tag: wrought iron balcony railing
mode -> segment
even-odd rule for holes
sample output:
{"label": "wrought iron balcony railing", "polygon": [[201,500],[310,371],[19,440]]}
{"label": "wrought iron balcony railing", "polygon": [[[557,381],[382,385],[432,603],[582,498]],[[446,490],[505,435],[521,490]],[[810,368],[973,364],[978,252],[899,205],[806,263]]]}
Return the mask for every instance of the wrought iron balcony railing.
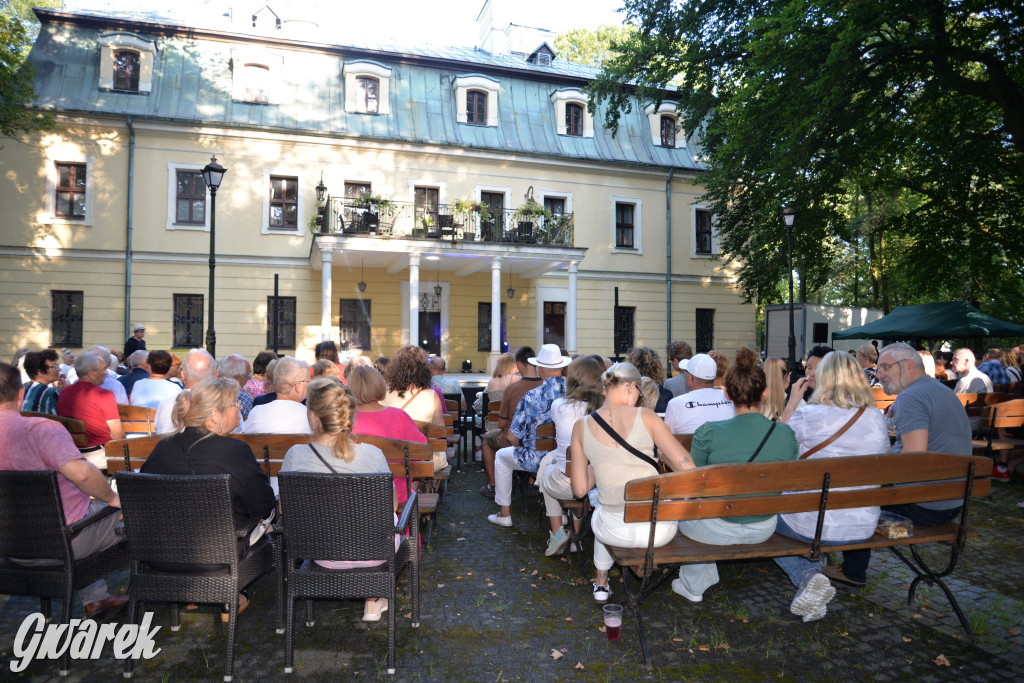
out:
{"label": "wrought iron balcony railing", "polygon": [[404,202],[368,203],[330,196],[316,218],[315,233],[415,239],[433,239],[464,243],[479,242],[525,244],[572,247],[574,243],[573,214],[547,215],[525,215],[519,210],[488,211],[484,209],[467,209],[451,205],[420,207]]}

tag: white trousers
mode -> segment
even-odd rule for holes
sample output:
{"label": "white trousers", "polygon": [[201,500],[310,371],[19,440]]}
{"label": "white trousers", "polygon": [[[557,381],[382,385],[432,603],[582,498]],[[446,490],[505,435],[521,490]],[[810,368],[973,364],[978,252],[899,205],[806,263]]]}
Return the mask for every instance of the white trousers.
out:
{"label": "white trousers", "polygon": [[[597,570],[609,570],[614,562],[605,544],[612,546],[638,548],[647,546],[650,533],[650,523],[645,522],[635,523],[624,523],[622,512],[607,512],[603,506],[597,506],[593,513],[591,525],[595,536],[594,553],[594,565]],[[676,521],[657,522],[654,537],[654,546],[658,547],[666,544],[674,537],[677,531]]]}
{"label": "white trousers", "polygon": [[545,502],[546,513],[548,517],[562,517],[563,510],[557,500],[568,500],[574,498],[569,477],[564,474],[557,466],[557,452],[551,452],[540,461],[537,480]]}
{"label": "white trousers", "polygon": [[506,447],[498,450],[495,455],[495,502],[501,506],[510,506],[513,478],[512,471],[527,471],[518,465],[514,457],[515,447]]}

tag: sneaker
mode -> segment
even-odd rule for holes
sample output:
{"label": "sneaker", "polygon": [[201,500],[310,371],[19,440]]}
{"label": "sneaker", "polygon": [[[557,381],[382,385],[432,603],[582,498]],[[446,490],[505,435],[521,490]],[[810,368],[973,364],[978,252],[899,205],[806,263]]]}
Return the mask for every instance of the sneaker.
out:
{"label": "sneaker", "polygon": [[790,610],[795,616],[810,617],[807,621],[823,618],[825,607],[834,596],[836,591],[827,578],[817,567],[804,571],[800,585],[791,603]]}
{"label": "sneaker", "polygon": [[992,480],[1002,482],[1009,482],[1011,478],[1011,474],[1006,466],[994,465],[990,477]]}
{"label": "sneaker", "polygon": [[377,598],[374,602],[366,601],[364,608],[364,613],[362,617],[362,621],[367,622],[375,622],[380,621],[382,614],[388,610],[389,607],[387,598]]}
{"label": "sneaker", "polygon": [[671,587],[674,592],[691,602],[696,603],[702,602],[702,595],[695,594],[686,589],[681,579],[677,578],[671,582]]}
{"label": "sneaker", "polygon": [[825,605],[820,608],[820,609],[810,614],[806,615],[802,617],[803,622],[807,623],[808,622],[819,620],[825,617],[827,613]]}
{"label": "sneaker", "polygon": [[562,554],[569,540],[569,538],[564,527],[560,527],[557,532],[552,532],[549,539],[545,553],[546,556],[550,557]]}
{"label": "sneaker", "polygon": [[487,519],[491,523],[503,527],[512,527],[512,521],[511,516],[501,517],[496,513],[494,514],[488,515]]}
{"label": "sneaker", "polygon": [[603,604],[607,602],[611,594],[610,587],[607,585],[599,585],[595,583],[593,586],[593,595],[595,602]]}
{"label": "sneaker", "polygon": [[480,491],[480,495],[486,498],[493,500],[495,496],[495,488],[492,486],[486,484],[481,487]]}
{"label": "sneaker", "polygon": [[[572,542],[569,546],[569,552],[571,553],[575,553],[579,552],[579,548],[577,544],[578,543]],[[1022,503],[1020,507],[1024,510],[1024,503]]]}
{"label": "sneaker", "polygon": [[862,587],[866,585],[866,581],[857,581],[850,578],[845,574],[842,565],[827,565],[821,571],[830,579],[838,581],[842,583],[857,587]]}

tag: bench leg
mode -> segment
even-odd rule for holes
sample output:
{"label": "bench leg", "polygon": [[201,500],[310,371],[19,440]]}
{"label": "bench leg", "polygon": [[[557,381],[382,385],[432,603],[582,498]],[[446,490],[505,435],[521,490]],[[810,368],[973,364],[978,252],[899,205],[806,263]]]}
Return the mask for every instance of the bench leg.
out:
{"label": "bench leg", "polygon": [[659,575],[653,578],[647,576],[640,578],[629,567],[621,567],[624,590],[626,597],[626,605],[633,614],[636,622],[645,666],[648,670],[652,669],[645,630],[640,609],[642,601],[661,585],[667,579],[671,577],[671,570],[662,568]]}
{"label": "bench leg", "polygon": [[895,546],[890,546],[890,550],[914,572],[916,576],[911,582],[908,592],[907,605],[912,604],[918,584],[923,580],[929,584],[938,586],[942,590],[967,634],[973,639],[975,634],[962,611],[954,595],[942,579],[953,571],[957,565],[958,555],[956,548],[952,548],[950,560],[945,569],[937,573],[930,569],[918,552],[915,545],[911,545],[910,548],[913,559],[908,558]]}

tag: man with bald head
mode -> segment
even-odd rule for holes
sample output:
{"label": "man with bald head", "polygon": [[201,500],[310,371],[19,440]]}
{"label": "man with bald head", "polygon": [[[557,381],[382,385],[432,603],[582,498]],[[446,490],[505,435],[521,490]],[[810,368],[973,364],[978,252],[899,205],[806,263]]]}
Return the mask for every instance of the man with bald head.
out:
{"label": "man with bald head", "polygon": [[954,390],[956,394],[973,393],[987,393],[993,390],[992,382],[988,376],[977,369],[975,354],[968,348],[961,348],[956,351],[953,357],[952,368],[960,376]]}
{"label": "man with bald head", "polygon": [[[188,354],[182,364],[181,372],[185,390],[189,390],[201,381],[218,376],[216,364],[213,358],[206,350],[199,348],[194,348]],[[164,399],[157,405],[154,422],[154,429],[156,434],[168,434],[175,431],[172,419],[173,407],[178,395],[175,395]]]}
{"label": "man with bald head", "polygon": [[306,391],[311,378],[308,364],[295,358],[286,356],[278,360],[273,372],[273,379],[277,397],[269,403],[253,407],[241,430],[247,434],[261,433],[282,434],[310,434],[311,430],[307,417],[306,408],[302,403],[306,396]]}

